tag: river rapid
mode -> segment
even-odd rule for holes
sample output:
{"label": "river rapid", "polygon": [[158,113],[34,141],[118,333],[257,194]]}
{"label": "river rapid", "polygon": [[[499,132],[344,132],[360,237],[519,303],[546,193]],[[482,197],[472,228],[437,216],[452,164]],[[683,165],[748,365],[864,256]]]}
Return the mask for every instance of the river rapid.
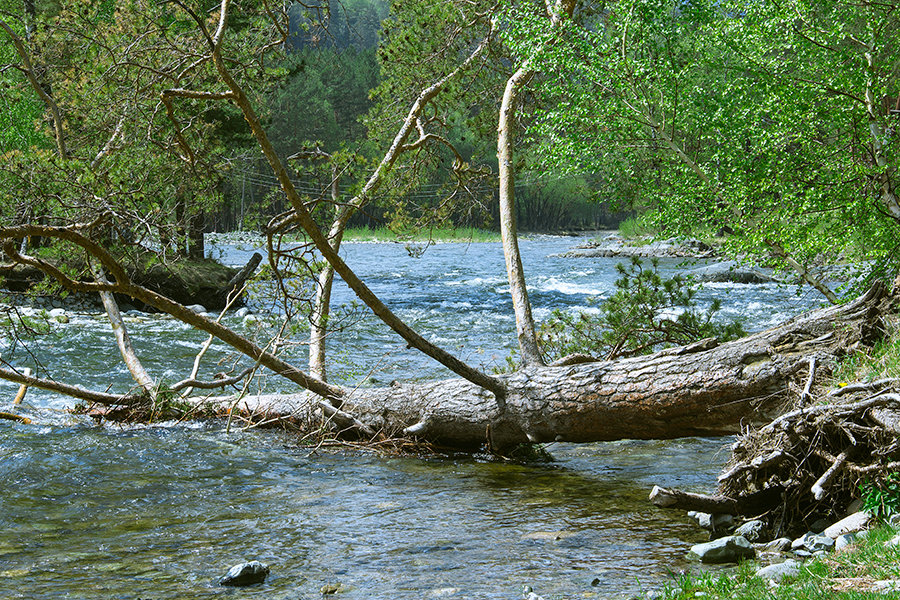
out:
{"label": "river rapid", "polygon": [[[350,599],[519,598],[526,584],[546,598],[626,598],[664,584],[673,572],[694,567],[683,558],[689,546],[705,538],[681,513],[658,510],[645,499],[654,483],[708,491],[727,456],[727,439],[692,439],[549,446],[554,462],[524,465],[475,456],[389,457],[361,451],[311,450],[286,433],[225,428],[221,421],[128,427],[102,426],[67,413],[71,399],[31,389],[20,411],[33,419],[31,426],[0,420],[0,598],[172,599],[179,598],[319,599],[323,585],[341,586],[336,597]],[[505,363],[515,343],[514,323],[499,243],[437,244],[416,258],[401,244],[344,244],[345,259],[404,320],[462,358],[488,369]],[[24,346],[2,343],[3,358],[18,367],[44,365],[42,374],[95,389],[128,390],[131,382],[117,354],[104,315],[68,313],[69,324],[55,324],[51,333]],[[593,300],[613,293],[617,259],[555,257],[580,241],[572,237],[536,236],[520,242],[536,318],[545,319],[552,310],[598,310]],[[419,356],[374,319],[365,318],[330,341],[332,379],[360,385],[447,376],[443,370]],[[698,296],[700,302],[723,301],[722,317],[742,317],[750,330],[771,326],[820,303],[814,294],[784,285],[708,284]],[[151,373],[170,382],[186,377],[205,337],[166,317],[129,312],[126,318],[140,356]],[[273,572],[262,586],[238,590],[219,587],[216,580],[233,564],[253,558],[269,564]],[[226,323],[249,334],[269,322],[269,307],[258,297],[249,304],[258,318],[225,317]],[[227,348],[214,342],[201,374],[205,378],[235,362]],[[221,245],[212,251],[228,264],[244,264],[253,246]],[[266,376],[254,382],[253,391],[291,391],[290,385]],[[7,410],[17,386],[0,384],[0,410]],[[303,364],[305,346],[283,347],[286,356]],[[667,274],[685,268],[678,259],[660,264]],[[335,303],[351,302],[350,291],[338,285]]]}

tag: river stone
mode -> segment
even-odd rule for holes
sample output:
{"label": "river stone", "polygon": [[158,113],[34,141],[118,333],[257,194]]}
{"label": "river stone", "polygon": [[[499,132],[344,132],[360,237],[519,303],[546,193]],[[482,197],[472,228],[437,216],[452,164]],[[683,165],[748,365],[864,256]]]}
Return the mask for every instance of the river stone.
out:
{"label": "river stone", "polygon": [[691,547],[691,553],[699,557],[700,561],[706,563],[724,563],[737,562],[743,559],[754,557],[756,553],[752,545],[744,538],[740,536],[728,536],[706,543],[698,544]]}
{"label": "river stone", "polygon": [[268,566],[256,560],[232,566],[226,574],[220,579],[219,584],[223,586],[243,587],[261,583],[265,580],[270,571]]}
{"label": "river stone", "polygon": [[835,551],[840,551],[856,542],[857,540],[857,533],[847,533],[839,536],[835,539]]}
{"label": "river stone", "polygon": [[246,307],[242,307],[236,311],[234,315],[236,317],[242,319],[249,314],[250,314],[250,309]]}
{"label": "river stone", "polygon": [[764,522],[760,520],[752,520],[743,524],[736,529],[734,533],[736,535],[741,536],[751,542],[756,542],[762,539],[764,531],[766,526]]}
{"label": "river stone", "polygon": [[825,529],[823,534],[831,538],[835,539],[844,534],[857,532],[865,528],[871,519],[871,514],[866,511],[859,511],[833,524]]}
{"label": "river stone", "polygon": [[782,578],[797,576],[800,570],[801,562],[791,559],[784,561],[785,562],[770,565],[761,568],[756,571],[756,576],[774,582],[779,582]]}
{"label": "river stone", "polygon": [[198,314],[207,313],[207,308],[200,304],[192,304],[185,307],[194,313]]}

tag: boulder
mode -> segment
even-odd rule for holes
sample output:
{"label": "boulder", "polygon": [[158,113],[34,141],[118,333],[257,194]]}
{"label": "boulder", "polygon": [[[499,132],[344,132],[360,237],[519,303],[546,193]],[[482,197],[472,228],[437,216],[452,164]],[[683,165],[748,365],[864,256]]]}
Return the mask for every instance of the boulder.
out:
{"label": "boulder", "polygon": [[723,563],[739,562],[741,560],[755,557],[756,552],[750,542],[740,536],[728,536],[709,542],[695,545],[691,547],[691,554],[696,555],[701,562],[718,564]]}
{"label": "boulder", "polygon": [[226,574],[219,580],[219,584],[223,586],[242,587],[262,583],[270,572],[269,566],[255,560],[232,566]]}

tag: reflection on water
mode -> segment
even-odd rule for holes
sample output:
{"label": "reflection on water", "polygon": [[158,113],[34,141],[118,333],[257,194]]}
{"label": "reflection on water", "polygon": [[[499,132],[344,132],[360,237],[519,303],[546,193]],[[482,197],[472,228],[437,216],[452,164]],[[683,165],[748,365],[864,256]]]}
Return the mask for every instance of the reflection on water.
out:
{"label": "reflection on water", "polygon": [[240,598],[315,598],[324,584],[342,584],[341,598],[424,598],[439,592],[461,598],[518,598],[524,585],[531,585],[547,597],[623,597],[660,584],[671,569],[687,568],[683,553],[702,537],[681,515],[655,509],[645,499],[654,482],[697,488],[711,482],[724,459],[721,440],[700,439],[554,446],[554,463],[525,465],[458,457],[431,458],[375,456],[363,453],[316,453],[291,446],[291,437],[269,432],[226,434],[219,425],[139,428],[49,427],[37,432],[25,426],[0,424],[0,489],[4,508],[0,517],[0,598],[184,598],[235,597],[215,583],[229,566],[248,558],[271,564],[272,576],[263,586],[240,592]]}
{"label": "reflection on water", "polygon": [[[316,453],[292,446],[294,439],[273,432],[225,433],[220,423],[104,429],[61,412],[72,400],[31,389],[24,408],[36,425],[0,421],[0,598],[267,598],[278,599],[319,598],[322,585],[342,584],[341,598],[518,598],[527,584],[547,598],[622,598],[661,584],[668,572],[688,568],[683,555],[703,535],[680,514],[654,509],[645,498],[654,483],[707,490],[725,459],[722,440],[697,439],[552,446],[553,464],[523,465],[461,457],[428,458],[375,456],[363,453]],[[347,259],[399,315],[464,358],[487,367],[505,361],[515,337],[499,244],[438,245],[416,260],[392,244],[346,244]],[[574,242],[569,238],[540,237],[521,243],[537,316],[590,307],[588,298],[612,293],[616,260],[554,258]],[[96,389],[127,390],[132,385],[111,341],[103,315],[71,315],[71,321],[29,348],[54,377]],[[442,370],[413,352],[376,321],[370,320],[334,339],[333,372],[349,383],[367,378],[376,366],[378,379],[442,376]],[[129,316],[129,326],[142,359],[152,374],[173,381],[185,377],[205,337],[166,317]],[[725,313],[747,317],[751,328],[765,327],[811,306],[817,300],[782,286],[715,286],[704,290],[700,300],[723,299]],[[223,589],[215,583],[230,565],[252,558],[271,564],[272,573],[264,586],[243,590]],[[223,369],[229,350],[216,342],[201,377]],[[32,358],[20,348],[1,347],[4,359],[26,367]],[[222,254],[235,265],[246,260],[246,252],[228,247]],[[303,346],[284,350],[288,359],[303,362]],[[13,398],[16,386],[0,383],[0,398]],[[269,389],[289,389],[284,382],[259,381]],[[336,301],[349,301],[349,292],[338,285]],[[662,267],[672,272],[678,264],[671,260]],[[246,327],[232,317],[229,325]]]}

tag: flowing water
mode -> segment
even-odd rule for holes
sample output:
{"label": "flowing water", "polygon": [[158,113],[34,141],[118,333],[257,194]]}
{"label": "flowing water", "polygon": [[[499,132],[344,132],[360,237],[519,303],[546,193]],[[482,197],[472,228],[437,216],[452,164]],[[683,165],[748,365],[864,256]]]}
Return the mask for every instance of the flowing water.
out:
{"label": "flowing water", "polygon": [[[338,599],[517,598],[528,584],[546,598],[620,598],[658,587],[674,572],[690,568],[683,555],[704,536],[679,513],[655,509],[645,499],[653,484],[708,490],[727,455],[721,438],[550,446],[554,462],[525,465],[467,456],[389,457],[357,451],[310,451],[286,433],[225,430],[223,422],[104,428],[64,412],[72,400],[31,389],[20,412],[33,418],[31,426],[0,420],[0,598],[144,598],[320,598],[323,585],[339,585]],[[516,337],[499,244],[438,244],[416,259],[400,244],[345,244],[345,258],[403,318],[462,358],[488,368],[505,363]],[[3,345],[3,359],[23,367],[38,358],[51,376],[94,389],[128,390],[129,379],[112,346],[103,314],[70,314],[70,321],[27,347]],[[548,236],[523,240],[522,249],[537,319],[545,318],[553,310],[597,310],[590,298],[608,296],[613,290],[616,260],[556,258],[579,240]],[[410,351],[388,330],[368,318],[332,339],[333,375],[348,384],[445,376],[442,370]],[[142,359],[153,374],[172,381],[185,377],[205,336],[160,316],[129,314],[128,323]],[[721,299],[724,317],[741,316],[752,330],[774,324],[816,304],[819,299],[787,285],[708,285],[699,296],[702,302]],[[272,573],[264,585],[235,591],[216,584],[229,565],[254,558],[271,565]],[[232,359],[226,347],[213,343],[205,377]],[[240,265],[252,249],[226,245],[217,250],[224,261]],[[259,323],[226,316],[227,323],[250,334]],[[289,390],[286,384],[263,377],[254,389]],[[0,397],[11,398],[17,386],[2,384]],[[348,290],[338,287],[336,302],[350,302]],[[668,273],[681,267],[672,259],[660,265]],[[266,322],[262,299],[250,303]],[[285,351],[302,362],[303,346]]]}

